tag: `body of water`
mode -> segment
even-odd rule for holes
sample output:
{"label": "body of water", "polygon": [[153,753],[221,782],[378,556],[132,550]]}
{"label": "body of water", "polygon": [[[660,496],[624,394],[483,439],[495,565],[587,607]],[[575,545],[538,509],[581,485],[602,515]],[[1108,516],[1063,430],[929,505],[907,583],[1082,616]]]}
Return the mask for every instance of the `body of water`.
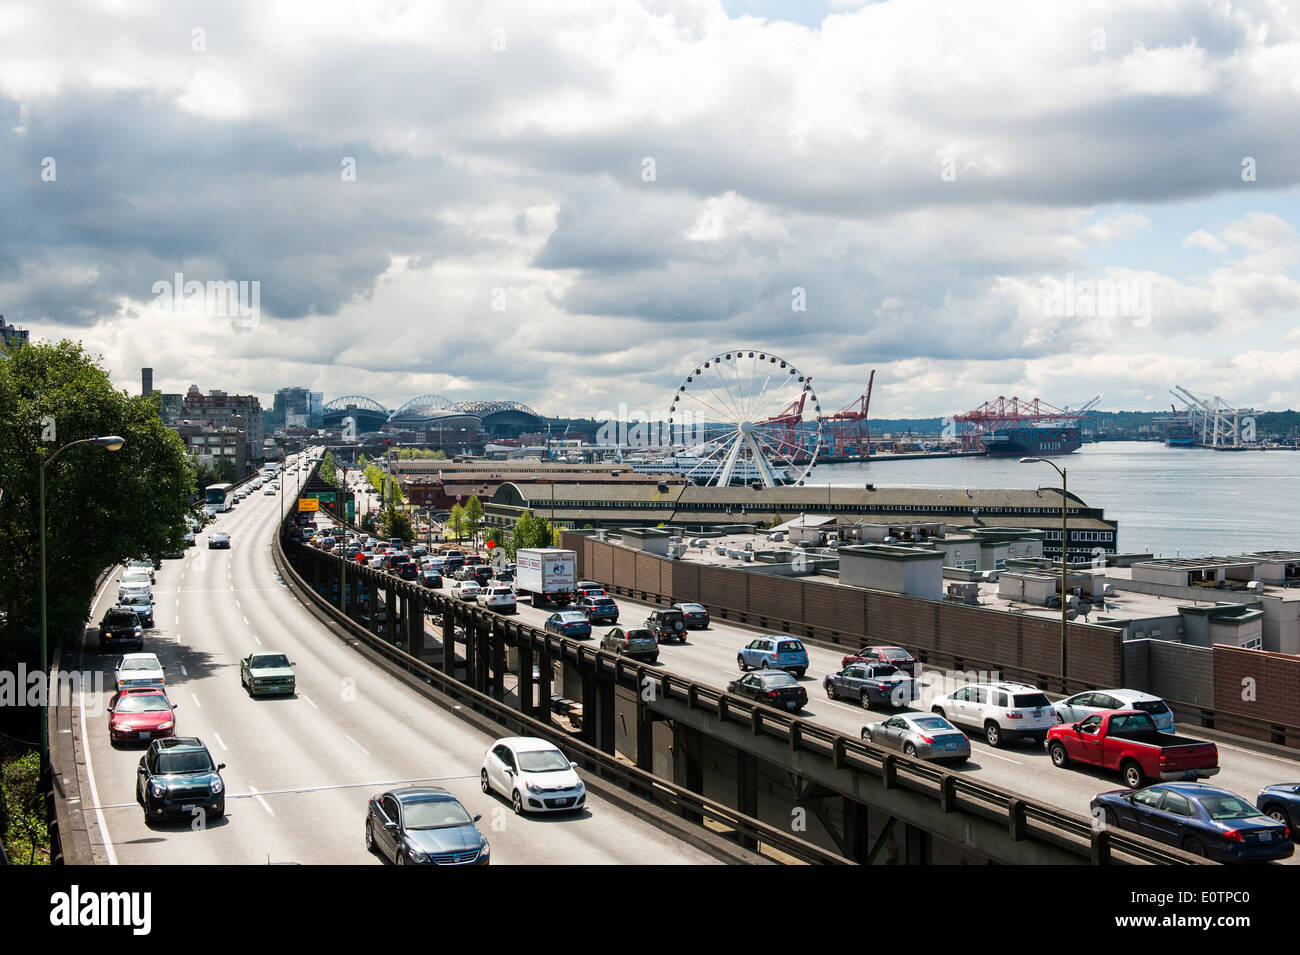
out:
{"label": "body of water", "polygon": [[[1118,549],[1122,552],[1150,552],[1163,556],[1219,555],[1264,550],[1300,550],[1300,451],[1219,452],[1200,448],[1168,448],[1157,442],[1103,442],[1085,445],[1077,452],[1051,459],[1068,472],[1068,488],[1090,506],[1103,508],[1108,519],[1118,520]],[[818,466],[809,482],[818,484],[969,488],[973,489],[1059,487],[1061,478],[1047,464],[1020,464],[1017,458],[978,457],[901,460]]]}

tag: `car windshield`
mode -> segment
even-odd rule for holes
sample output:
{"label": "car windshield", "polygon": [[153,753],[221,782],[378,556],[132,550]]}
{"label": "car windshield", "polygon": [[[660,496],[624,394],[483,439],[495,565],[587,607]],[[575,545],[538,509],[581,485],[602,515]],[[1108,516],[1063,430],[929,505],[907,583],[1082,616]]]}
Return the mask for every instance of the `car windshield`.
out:
{"label": "car windshield", "polygon": [[783,653],[803,652],[802,644],[797,641],[781,641],[777,647],[777,651]]}
{"label": "car windshield", "polygon": [[284,654],[262,654],[252,658],[251,665],[254,668],[274,668],[289,667],[289,662]]}
{"label": "car windshield", "polygon": [[160,669],[158,662],[152,658],[145,658],[141,659],[126,659],[122,662],[121,669],[125,671],[130,670],[155,670]]}
{"label": "car windshield", "polygon": [[1050,703],[1046,696],[1041,693],[1032,693],[1028,694],[1018,694],[1014,695],[1014,706],[1025,708],[1036,708],[1049,707]]}
{"label": "car windshield", "polygon": [[150,600],[146,595],[140,594],[134,594],[123,597],[122,604],[126,606],[140,606],[147,607],[151,606]]}
{"label": "car windshield", "polygon": [[705,608],[702,605],[690,603],[692,604],[684,604],[680,605],[680,610],[684,612],[696,613],[703,612]]}
{"label": "car windshield", "polygon": [[1197,800],[1213,820],[1236,819],[1242,819],[1261,815],[1255,807],[1234,795],[1199,796]]}
{"label": "car windshield", "polygon": [[528,751],[518,753],[519,766],[522,771],[532,773],[545,773],[562,771],[571,769],[569,761],[561,751],[553,750]]}
{"label": "car windshield", "polygon": [[884,659],[891,660],[898,660],[909,659],[911,655],[906,651],[899,648],[885,648],[881,654]]}
{"label": "car windshield", "polygon": [[137,621],[137,617],[134,611],[122,611],[120,612],[110,612],[106,617],[106,622],[111,625],[134,625]]}
{"label": "car windshield", "polygon": [[115,709],[115,713],[136,713],[159,712],[171,710],[167,701],[162,695],[153,694],[149,695],[130,695],[120,699]]}
{"label": "car windshield", "polygon": [[149,572],[141,570],[133,570],[124,573],[121,579],[122,583],[150,583]]}
{"label": "car windshield", "polygon": [[424,830],[469,825],[472,820],[462,805],[454,799],[413,799],[403,801],[402,808],[407,830]]}
{"label": "car windshield", "polygon": [[141,568],[152,569],[152,563],[144,560],[134,560],[129,562],[128,566],[132,568]]}
{"label": "car windshield", "polygon": [[954,728],[943,718],[936,716],[920,716],[911,720],[912,725],[917,729],[930,730],[950,730]]}
{"label": "car windshield", "polygon": [[208,753],[204,749],[178,752],[161,752],[158,757],[158,766],[157,773],[163,775],[211,772],[215,769]]}
{"label": "car windshield", "polygon": [[871,668],[872,675],[878,677],[894,675],[901,673],[898,669],[892,665],[888,664],[877,664]]}
{"label": "car windshield", "polygon": [[600,597],[592,600],[592,606],[604,606],[606,607],[615,605],[615,601],[611,598],[607,597]]}

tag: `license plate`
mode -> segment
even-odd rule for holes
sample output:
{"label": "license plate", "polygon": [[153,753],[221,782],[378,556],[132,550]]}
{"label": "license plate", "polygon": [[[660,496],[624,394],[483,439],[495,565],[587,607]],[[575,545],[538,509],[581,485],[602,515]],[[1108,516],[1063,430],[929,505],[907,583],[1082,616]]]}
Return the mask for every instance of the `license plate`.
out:
{"label": "license plate", "polygon": [[1272,841],[1273,837],[1273,833],[1267,831],[1260,834],[1259,841],[1264,842],[1268,842]]}
{"label": "license plate", "polygon": [[956,743],[952,743],[945,744],[945,749],[949,751],[954,751],[958,748]]}
{"label": "license plate", "polygon": [[138,738],[145,739],[149,738],[151,734],[147,731],[138,733]]}

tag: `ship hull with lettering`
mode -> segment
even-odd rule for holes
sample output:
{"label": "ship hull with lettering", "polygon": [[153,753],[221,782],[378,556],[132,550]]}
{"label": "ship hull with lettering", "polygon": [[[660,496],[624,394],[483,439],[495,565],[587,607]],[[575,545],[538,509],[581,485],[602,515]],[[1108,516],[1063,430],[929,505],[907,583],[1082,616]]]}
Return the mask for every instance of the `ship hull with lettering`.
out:
{"label": "ship hull with lettering", "polygon": [[1082,441],[1079,429],[1075,427],[1009,427],[999,428],[981,439],[990,456],[1049,456],[1069,454],[1080,449]]}

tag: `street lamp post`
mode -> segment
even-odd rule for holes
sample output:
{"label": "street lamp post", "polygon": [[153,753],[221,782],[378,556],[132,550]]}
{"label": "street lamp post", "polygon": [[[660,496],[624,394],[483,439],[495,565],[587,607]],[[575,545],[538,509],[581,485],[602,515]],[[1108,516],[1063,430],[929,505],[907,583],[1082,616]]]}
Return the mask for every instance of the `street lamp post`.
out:
{"label": "street lamp post", "polygon": [[1067,503],[1068,499],[1067,482],[1067,471],[1048,459],[1035,457],[1022,457],[1019,463],[1045,463],[1056,469],[1062,478],[1061,531],[1061,591],[1060,672],[1063,692],[1065,691],[1066,669],[1067,601],[1068,569],[1067,542],[1068,531],[1067,522]]}
{"label": "street lamp post", "polygon": [[49,762],[48,707],[50,690],[48,668],[47,633],[46,539],[45,528],[45,471],[65,450],[76,445],[89,444],[111,451],[120,450],[124,443],[123,437],[112,435],[94,437],[71,442],[59,448],[48,458],[42,461],[39,468],[39,523],[40,545],[40,639],[39,658],[42,677],[46,682],[46,690],[41,707],[41,755],[43,768]]}

